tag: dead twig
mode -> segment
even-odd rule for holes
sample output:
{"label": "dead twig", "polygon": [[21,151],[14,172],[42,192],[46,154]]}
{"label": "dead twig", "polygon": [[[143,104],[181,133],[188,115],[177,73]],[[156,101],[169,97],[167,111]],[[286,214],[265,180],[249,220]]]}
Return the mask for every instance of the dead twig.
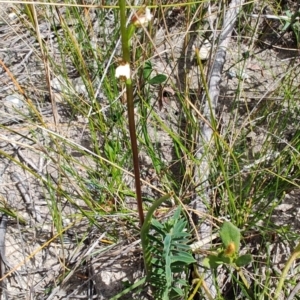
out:
{"label": "dead twig", "polygon": [[42,219],[39,212],[36,208],[34,208],[30,195],[27,188],[24,183],[24,179],[16,172],[15,172],[11,174],[11,178],[14,183],[16,183],[16,185],[18,189],[21,194],[26,206],[29,213],[33,216],[35,220],[39,223],[43,220]]}

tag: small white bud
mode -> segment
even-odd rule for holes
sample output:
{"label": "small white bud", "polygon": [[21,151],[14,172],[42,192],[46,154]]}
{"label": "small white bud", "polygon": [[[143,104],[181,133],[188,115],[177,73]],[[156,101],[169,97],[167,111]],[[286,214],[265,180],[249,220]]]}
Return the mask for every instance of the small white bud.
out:
{"label": "small white bud", "polygon": [[199,55],[201,60],[208,60],[210,53],[211,49],[209,48],[205,45],[203,45],[200,49],[199,51]]}
{"label": "small white bud", "polygon": [[211,46],[209,42],[204,42],[204,44],[202,44],[201,48],[195,47],[193,44],[192,50],[196,52],[197,50],[199,58],[204,61],[204,60],[208,60],[210,55],[211,50]]}
{"label": "small white bud", "polygon": [[119,65],[116,69],[115,72],[116,79],[117,78],[122,78],[129,79],[130,77],[130,65],[127,63]]}

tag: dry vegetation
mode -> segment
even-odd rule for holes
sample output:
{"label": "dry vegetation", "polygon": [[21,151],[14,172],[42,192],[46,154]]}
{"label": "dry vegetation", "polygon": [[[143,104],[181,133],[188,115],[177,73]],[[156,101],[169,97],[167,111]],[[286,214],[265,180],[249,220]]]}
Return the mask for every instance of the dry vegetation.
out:
{"label": "dry vegetation", "polygon": [[[133,176],[124,85],[115,78],[115,70],[121,55],[118,9],[115,2],[101,8],[92,1],[68,1],[31,5],[0,0],[0,208],[2,216],[0,225],[1,299],[112,299],[127,286],[144,276]],[[233,32],[228,38],[225,65],[220,71],[220,84],[214,88],[220,92],[213,117],[207,111],[207,86],[219,47],[219,37],[228,7],[226,2],[153,3],[153,20],[147,29],[138,29],[132,40],[132,65],[143,198],[146,210],[153,200],[172,190],[186,210],[199,209],[199,197],[205,204],[191,228],[198,228],[198,234],[193,231],[195,239],[203,239],[202,223],[210,228],[209,235],[215,234],[225,217],[242,230],[242,251],[253,254],[253,262],[243,270],[250,285],[251,295],[246,296],[236,273],[228,268],[220,271],[217,286],[210,291],[218,299],[274,299],[274,292],[286,261],[299,241],[299,159],[300,143],[299,54],[300,36],[299,5],[292,1],[249,1],[239,8]],[[299,299],[299,265],[295,262],[289,272],[279,299]],[[148,84],[143,76],[146,62],[151,63],[152,75],[164,74],[168,79],[162,84]],[[156,211],[155,216],[160,220],[172,215],[175,204],[171,202]],[[119,299],[152,299],[151,292],[145,288]],[[212,142],[206,140],[203,129],[208,122],[214,130]],[[199,264],[207,251],[218,247],[220,241],[216,238],[199,257]],[[200,290],[195,299],[208,299]],[[200,64],[195,53],[195,46],[202,56]],[[204,160],[210,173],[203,169]]]}

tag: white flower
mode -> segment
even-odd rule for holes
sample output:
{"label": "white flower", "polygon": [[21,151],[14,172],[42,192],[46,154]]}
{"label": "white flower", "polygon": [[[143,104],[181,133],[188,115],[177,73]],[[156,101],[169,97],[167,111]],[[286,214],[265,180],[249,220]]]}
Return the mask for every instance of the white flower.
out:
{"label": "white flower", "polygon": [[150,9],[147,7],[145,9],[145,18],[146,22],[150,22],[152,20],[153,16],[151,13]]}
{"label": "white flower", "polygon": [[147,7],[143,7],[137,11],[132,18],[131,21],[136,27],[140,27],[145,26],[150,22],[153,17],[149,8]]}
{"label": "white flower", "polygon": [[196,47],[193,44],[193,51],[197,52],[197,54],[201,60],[208,60],[210,55],[211,50],[211,46],[209,42],[204,42],[204,45],[203,43],[200,49]]}
{"label": "white flower", "polygon": [[130,77],[130,65],[127,63],[119,65],[116,69],[115,72],[116,79],[117,78],[122,78],[129,79]]}
{"label": "white flower", "polygon": [[204,45],[200,48],[199,53],[199,55],[201,60],[207,60],[209,59],[210,51],[212,50],[205,45]]}

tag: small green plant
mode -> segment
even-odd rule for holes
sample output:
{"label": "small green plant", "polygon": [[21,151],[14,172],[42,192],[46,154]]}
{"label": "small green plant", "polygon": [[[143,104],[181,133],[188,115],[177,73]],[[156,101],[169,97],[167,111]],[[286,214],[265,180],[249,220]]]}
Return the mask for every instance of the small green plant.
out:
{"label": "small green plant", "polygon": [[284,32],[289,29],[291,29],[295,35],[297,46],[298,48],[300,45],[300,23],[299,18],[300,12],[298,11],[294,13],[293,14],[290,10],[286,10],[285,13],[286,14],[288,18],[284,19],[285,22],[282,29],[282,32]]}
{"label": "small green plant", "polygon": [[211,254],[203,260],[203,265],[209,268],[215,269],[222,265],[226,265],[230,266],[236,270],[239,274],[246,288],[249,289],[249,284],[245,278],[240,268],[248,264],[252,261],[252,255],[248,254],[239,255],[241,235],[240,230],[234,225],[230,222],[226,221],[223,224],[220,230],[220,239],[221,237],[223,248],[217,253]]}
{"label": "small green plant", "polygon": [[[168,300],[171,299],[178,299],[186,294],[188,283],[187,277],[181,278],[182,271],[186,273],[190,264],[196,262],[188,245],[191,237],[189,232],[187,232],[187,219],[181,216],[181,209],[179,207],[172,218],[165,222],[161,223],[155,220],[152,221],[152,217],[156,209],[166,200],[172,196],[172,193],[164,196],[153,203],[149,210],[145,220],[143,212],[140,181],[138,157],[138,150],[134,117],[133,90],[133,82],[131,77],[130,62],[130,40],[134,33],[135,27],[145,26],[152,17],[150,11],[147,7],[143,7],[135,13],[129,26],[126,26],[126,9],[124,0],[119,0],[123,57],[123,60],[116,70],[116,77],[126,82],[127,107],[130,133],[135,177],[137,200],[141,229],[141,237],[145,267],[147,275],[146,281],[148,282],[152,289],[156,299]],[[167,78],[164,74],[158,74],[153,77],[150,76],[153,71],[151,63],[147,62],[143,70],[143,75],[146,82],[151,85],[162,84]],[[150,229],[154,230],[153,234],[149,234]]]}
{"label": "small green plant", "polygon": [[146,276],[133,284],[131,286],[112,298],[111,300],[115,300],[141,286],[147,283],[151,288],[155,299],[165,300],[186,299],[189,292],[188,272],[190,265],[197,262],[193,257],[191,248],[189,244],[191,240],[191,234],[188,230],[188,225],[187,220],[183,214],[180,205],[176,210],[173,216],[162,222],[152,218],[157,208],[174,194],[170,193],[155,201],[149,209],[141,230],[141,240],[145,264]]}
{"label": "small green plant", "polygon": [[[187,294],[188,286],[188,281],[186,277],[188,269],[191,264],[196,262],[192,255],[190,248],[188,244],[191,238],[191,234],[187,230],[187,220],[182,215],[181,207],[179,206],[173,216],[169,219],[162,223],[152,218],[153,214],[158,207],[173,194],[169,194],[155,201],[149,210],[142,228],[141,235],[144,258],[147,275],[147,279],[152,289],[156,299],[168,300],[169,299],[179,299]],[[183,277],[180,274],[185,273]]]}
{"label": "small green plant", "polygon": [[217,267],[222,264],[227,264],[231,265],[235,267],[241,267],[251,262],[252,258],[250,254],[247,254],[239,256],[240,242],[241,237],[240,230],[230,222],[225,221],[223,224],[220,231],[220,235],[223,245],[223,249],[219,253],[211,255],[206,258],[204,262],[206,266],[213,268]]}
{"label": "small green plant", "polygon": [[167,80],[167,76],[163,74],[157,74],[153,76],[150,75],[154,72],[152,65],[150,61],[146,61],[143,70],[143,75],[144,79],[148,84],[153,85],[161,84]]}

